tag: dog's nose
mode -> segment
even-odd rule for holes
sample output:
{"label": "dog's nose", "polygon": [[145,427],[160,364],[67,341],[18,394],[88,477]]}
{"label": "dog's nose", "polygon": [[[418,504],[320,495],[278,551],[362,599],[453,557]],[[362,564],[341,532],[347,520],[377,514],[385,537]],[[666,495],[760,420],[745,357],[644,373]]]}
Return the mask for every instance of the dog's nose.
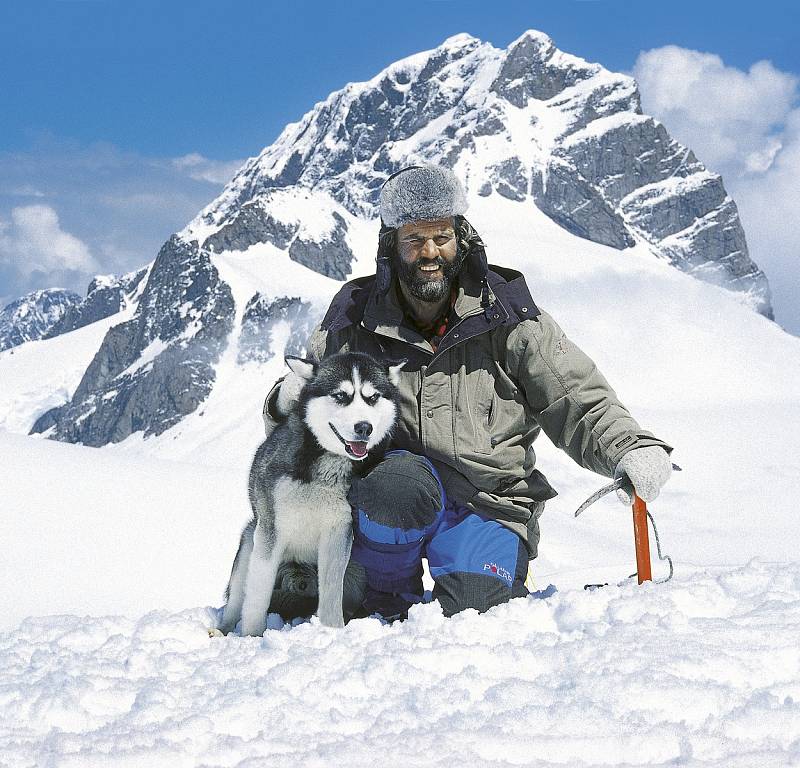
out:
{"label": "dog's nose", "polygon": [[358,438],[366,440],[370,435],[372,431],[373,427],[369,422],[365,421],[361,421],[354,425],[354,433]]}

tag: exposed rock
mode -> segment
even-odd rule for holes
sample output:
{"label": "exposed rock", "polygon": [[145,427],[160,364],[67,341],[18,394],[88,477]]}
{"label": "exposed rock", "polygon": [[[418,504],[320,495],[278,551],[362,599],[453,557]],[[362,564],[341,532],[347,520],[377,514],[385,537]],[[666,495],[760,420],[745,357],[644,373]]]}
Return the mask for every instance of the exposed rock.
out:
{"label": "exposed rock", "polygon": [[226,250],[242,251],[257,243],[271,243],[280,249],[285,249],[298,229],[298,224],[286,224],[277,220],[264,209],[260,201],[244,204],[231,221],[205,240],[203,247],[215,252]]}
{"label": "exposed rock", "polygon": [[528,99],[547,100],[560,93],[570,86],[589,77],[597,71],[599,67],[571,62],[571,66],[566,66],[562,63],[553,61],[554,57],[560,53],[548,36],[537,32],[528,32],[509,47],[498,76],[491,85],[491,90],[519,108],[525,107]]}
{"label": "exposed rock", "polygon": [[112,276],[96,276],[89,284],[86,297],[78,304],[70,307],[61,319],[51,327],[43,338],[50,338],[74,330],[115,314],[124,308],[128,299],[135,294],[148,269],[143,268],[118,278]]}
{"label": "exposed rock", "polygon": [[310,303],[297,297],[282,297],[272,300],[257,293],[248,302],[243,315],[237,360],[239,364],[251,361],[265,362],[276,354],[304,357],[308,339],[318,319],[317,313]]}
{"label": "exposed rock", "polygon": [[347,224],[341,215],[334,211],[333,216],[336,222],[336,226],[330,234],[320,242],[312,240],[304,240],[301,236],[296,237],[289,247],[289,255],[291,259],[329,277],[343,281],[351,271],[351,264],[354,257],[346,241]]}
{"label": "exposed rock", "polygon": [[81,302],[81,296],[74,292],[58,288],[53,288],[31,292],[8,304],[0,312],[0,351],[14,347],[26,342],[48,337],[48,331],[60,322],[67,313]]}
{"label": "exposed rock", "polygon": [[234,306],[230,288],[221,280],[206,251],[173,236],[162,248],[154,264],[133,319],[110,328],[69,403],[43,414],[32,427],[31,433],[48,432],[47,437],[94,446],[121,441],[134,432],[143,431],[145,436],[161,433],[197,408],[211,390],[215,375],[214,368],[232,327]]}
{"label": "exposed rock", "polygon": [[499,194],[509,199],[520,201],[525,200],[528,195],[529,178],[526,170],[518,158],[512,157],[492,167],[491,170],[494,187]]}

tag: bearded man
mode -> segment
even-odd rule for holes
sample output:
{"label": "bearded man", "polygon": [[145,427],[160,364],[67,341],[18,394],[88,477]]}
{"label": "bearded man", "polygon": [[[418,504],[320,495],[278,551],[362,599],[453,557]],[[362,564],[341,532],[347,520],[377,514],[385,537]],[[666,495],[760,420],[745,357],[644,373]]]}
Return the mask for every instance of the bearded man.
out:
{"label": "bearded man", "polygon": [[[308,356],[315,361],[341,351],[362,351],[387,361],[408,360],[400,375],[399,420],[391,451],[370,473],[354,480],[350,496],[354,522],[353,559],[364,567],[368,586],[363,611],[391,618],[405,616],[410,605],[422,599],[422,557],[426,557],[435,585],[433,595],[448,616],[469,607],[482,611],[528,592],[524,584],[530,559],[536,558],[540,535],[539,522],[546,501],[557,494],[536,466],[532,444],[541,430],[581,466],[608,477],[626,474],[642,500],[653,501],[671,474],[670,446],[639,426],[588,356],[572,343],[549,314],[537,307],[520,272],[487,264],[483,241],[464,216],[467,206],[464,189],[451,170],[428,165],[407,167],[387,179],[380,193],[381,224],[376,274],[344,284],[308,343]],[[287,377],[274,386],[265,403],[264,420],[283,418],[296,394],[298,384]],[[630,504],[631,498],[620,489],[620,500]]]}

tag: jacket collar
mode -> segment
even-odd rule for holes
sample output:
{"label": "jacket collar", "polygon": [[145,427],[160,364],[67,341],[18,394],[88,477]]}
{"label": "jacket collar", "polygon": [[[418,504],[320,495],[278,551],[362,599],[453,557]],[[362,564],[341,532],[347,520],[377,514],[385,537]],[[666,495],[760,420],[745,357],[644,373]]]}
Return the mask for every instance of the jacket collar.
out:
{"label": "jacket collar", "polygon": [[[466,270],[460,273],[454,310],[457,316],[439,346],[437,355],[456,343],[501,325],[515,325],[524,320],[536,318],[540,313],[532,298],[522,274],[515,270],[490,265],[486,274],[488,286],[488,306],[483,306],[481,296],[481,282],[470,275]],[[322,324],[323,330],[338,331],[352,325],[360,324],[370,331],[409,343],[432,355],[432,346],[415,330],[403,325],[403,310],[397,296],[396,277],[387,292],[376,291],[375,275],[354,279],[343,286],[332,302]]]}

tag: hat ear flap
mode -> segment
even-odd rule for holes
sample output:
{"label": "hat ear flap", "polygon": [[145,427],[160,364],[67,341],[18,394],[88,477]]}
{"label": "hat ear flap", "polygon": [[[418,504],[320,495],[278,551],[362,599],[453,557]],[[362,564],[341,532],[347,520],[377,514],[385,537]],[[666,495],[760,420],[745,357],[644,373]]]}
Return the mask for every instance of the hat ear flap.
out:
{"label": "hat ear flap", "polygon": [[376,281],[375,286],[377,295],[387,294],[391,285],[392,275],[392,252],[396,247],[396,229],[386,226],[381,220],[381,228],[379,234],[379,243],[376,258]]}
{"label": "hat ear flap", "polygon": [[456,226],[459,236],[459,247],[462,241],[466,241],[467,251],[465,258],[465,266],[470,276],[479,281],[484,279],[488,271],[488,261],[483,240],[464,216],[454,216]]}
{"label": "hat ear flap", "polygon": [[484,279],[488,270],[488,262],[484,246],[480,238],[476,235],[474,239],[469,242],[469,248],[466,258],[467,268],[471,276],[478,280]]}

